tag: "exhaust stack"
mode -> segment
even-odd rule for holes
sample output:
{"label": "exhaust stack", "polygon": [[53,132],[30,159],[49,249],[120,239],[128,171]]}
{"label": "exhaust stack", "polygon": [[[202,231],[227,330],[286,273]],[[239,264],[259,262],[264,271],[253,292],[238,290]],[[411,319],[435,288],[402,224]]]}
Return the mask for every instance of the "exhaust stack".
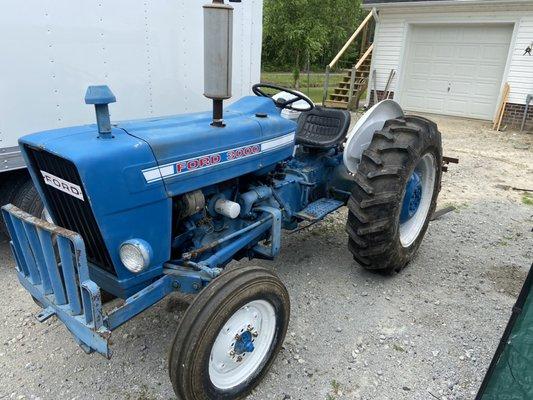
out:
{"label": "exhaust stack", "polygon": [[[203,6],[204,10],[204,96],[213,100],[213,120],[212,125],[218,127],[224,127],[223,114],[223,100],[228,99],[232,96],[231,92],[232,82],[232,61],[233,39],[233,7],[224,3],[224,0],[213,0],[212,4],[207,4]],[[233,0],[233,2],[241,2],[239,1]]]}

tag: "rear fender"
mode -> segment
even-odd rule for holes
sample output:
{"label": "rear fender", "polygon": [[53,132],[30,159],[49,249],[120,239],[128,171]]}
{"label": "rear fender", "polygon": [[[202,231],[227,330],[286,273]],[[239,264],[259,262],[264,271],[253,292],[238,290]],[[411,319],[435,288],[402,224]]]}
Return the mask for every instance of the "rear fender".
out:
{"label": "rear fender", "polygon": [[349,173],[356,174],[363,152],[367,149],[371,142],[375,132],[382,129],[387,120],[403,117],[404,113],[400,105],[392,100],[383,100],[375,105],[362,116],[351,131],[348,136],[343,156],[343,162]]}

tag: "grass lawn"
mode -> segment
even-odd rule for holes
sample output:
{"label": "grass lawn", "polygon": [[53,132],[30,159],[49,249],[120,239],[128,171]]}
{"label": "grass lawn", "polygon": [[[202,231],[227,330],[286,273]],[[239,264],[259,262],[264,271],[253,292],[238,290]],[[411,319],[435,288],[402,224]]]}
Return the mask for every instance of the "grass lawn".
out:
{"label": "grass lawn", "polygon": [[[324,79],[324,73],[316,73],[314,72],[310,74],[309,81],[309,86],[308,88],[307,74],[303,72],[300,76],[300,91],[307,95],[315,102],[322,103]],[[274,84],[289,88],[294,88],[292,75],[291,73],[277,72],[263,72],[261,75],[261,82]],[[330,88],[336,86],[341,81],[343,74],[330,74]]]}

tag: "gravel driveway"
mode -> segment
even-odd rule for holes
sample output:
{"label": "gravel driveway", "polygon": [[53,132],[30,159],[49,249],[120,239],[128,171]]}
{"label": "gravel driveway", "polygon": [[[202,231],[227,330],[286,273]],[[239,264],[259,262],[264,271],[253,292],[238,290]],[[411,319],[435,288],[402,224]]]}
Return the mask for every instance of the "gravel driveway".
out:
{"label": "gravel driveway", "polygon": [[[454,205],[458,209],[432,222],[417,257],[406,270],[397,276],[385,277],[366,272],[355,263],[346,248],[347,237],[344,231],[346,211],[341,210],[310,230],[284,236],[282,253],[275,262],[252,261],[276,270],[286,284],[291,295],[292,313],[288,336],[284,348],[267,378],[249,398],[254,399],[473,399],[492,357],[533,257],[532,235],[533,217],[533,198],[506,186],[533,189],[533,135],[508,132],[494,133],[486,122],[432,116],[443,133],[445,154],[462,160],[445,175],[439,206]],[[76,345],[65,328],[54,319],[40,325],[32,316],[38,309],[16,280],[7,243],[1,243],[0,253],[0,399],[172,399],[173,395],[166,368],[168,347],[186,304],[177,297],[167,299],[114,332],[114,358],[109,361],[98,355],[85,355]]]}

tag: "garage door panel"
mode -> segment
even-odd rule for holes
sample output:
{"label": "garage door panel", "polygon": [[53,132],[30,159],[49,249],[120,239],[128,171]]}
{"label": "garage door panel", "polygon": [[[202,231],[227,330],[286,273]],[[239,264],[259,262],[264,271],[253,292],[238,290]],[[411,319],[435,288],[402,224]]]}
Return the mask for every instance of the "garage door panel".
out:
{"label": "garage door panel", "polygon": [[432,53],[433,59],[438,60],[448,60],[453,57],[454,53],[455,50],[453,45],[448,45],[442,44],[444,45],[437,46],[433,46],[433,50]]}
{"label": "garage door panel", "polygon": [[505,53],[506,55],[509,47],[509,43],[506,44],[508,45],[499,45],[495,44],[490,46],[488,45],[482,46],[481,49],[482,54],[481,57],[482,60],[494,63],[496,61],[495,59],[495,55]]}
{"label": "garage door panel", "polygon": [[468,100],[455,99],[450,101],[449,101],[447,105],[449,110],[454,113],[461,113],[464,108],[468,106]]}
{"label": "garage door panel", "polygon": [[439,98],[433,97],[419,96],[411,96],[407,104],[406,102],[406,107],[414,109],[418,109],[425,108],[430,112],[440,113],[443,110],[444,100]]}
{"label": "garage door panel", "polygon": [[467,96],[473,91],[475,85],[473,82],[469,81],[455,81],[451,86],[450,84],[451,90],[453,90],[454,97]]}
{"label": "garage door panel", "polygon": [[431,80],[427,78],[427,75],[422,74],[418,76],[413,76],[411,81],[410,92],[416,95],[416,92],[431,93],[435,94],[439,93],[443,94],[447,92],[449,82],[445,79],[439,79],[435,78]]}
{"label": "garage door panel", "polygon": [[437,95],[446,93],[448,88],[448,80],[436,79],[427,80],[426,92],[427,90],[429,96],[431,94]]}
{"label": "garage door panel", "polygon": [[432,66],[431,62],[429,61],[416,61],[412,63],[412,72],[413,76],[416,76],[421,75],[427,78],[427,72]]}
{"label": "garage door panel", "polygon": [[440,77],[446,81],[449,74],[450,69],[453,69],[454,67],[453,63],[447,62],[437,62],[432,65],[431,63],[426,63],[424,73],[427,74],[429,70],[433,77]]}
{"label": "garage door panel", "polygon": [[[474,73],[473,69],[474,70],[478,69],[478,66],[474,64],[464,64],[460,65],[454,65],[453,68],[453,74],[452,76],[456,78],[471,79],[473,73]],[[450,73],[448,70],[448,74]]]}
{"label": "garage door panel", "polygon": [[512,26],[507,24],[502,24],[498,25],[487,25],[487,29],[484,31],[482,36],[479,38],[477,34],[472,37],[480,44],[488,44],[492,45],[496,44],[500,44],[508,47],[511,34],[509,34],[512,30]]}
{"label": "garage door panel", "polygon": [[482,58],[482,54],[481,50],[479,46],[474,44],[460,44],[455,46],[457,52],[455,55],[456,58],[463,59],[469,61],[474,61]]}
{"label": "garage door panel", "polygon": [[429,108],[440,112],[442,109],[444,105],[444,101],[442,98],[436,97],[430,96],[432,97],[426,97],[422,99],[422,104],[424,104]]}
{"label": "garage door panel", "polygon": [[426,58],[430,59],[430,56],[432,52],[433,46],[432,44],[422,44],[416,43],[414,49],[414,59],[422,59]]}
{"label": "garage door panel", "polygon": [[445,24],[440,25],[415,25],[411,28],[405,69],[403,91],[401,97],[404,107],[408,109],[454,115],[491,119],[494,113],[499,95],[513,29],[513,24]]}
{"label": "garage door panel", "polygon": [[412,83],[411,90],[413,93],[416,92],[424,92],[427,90],[428,84],[428,80],[424,77],[419,78],[421,79],[413,78]]}
{"label": "garage door panel", "polygon": [[[437,36],[439,42],[444,43],[446,42],[451,43],[455,43],[461,40],[463,33],[460,29],[441,29],[435,33],[429,32],[427,38],[432,39]],[[424,26],[421,30],[425,30]]]}
{"label": "garage door panel", "polygon": [[498,76],[501,71],[501,66],[499,65],[489,65],[483,64],[485,65],[479,65],[478,68],[478,74],[479,80],[486,80],[495,81],[499,82]]}
{"label": "garage door panel", "polygon": [[424,98],[423,97],[415,94],[413,93],[406,101],[404,107],[410,109],[415,109],[413,110],[419,109],[424,106],[423,102],[420,100]]}
{"label": "garage door panel", "polygon": [[492,105],[492,103],[486,102],[476,102],[471,105],[472,115],[474,117],[483,118],[485,115],[487,108],[488,107]]}
{"label": "garage door panel", "polygon": [[481,98],[485,97],[486,98],[492,99],[492,98],[494,91],[494,84],[492,83],[487,83],[477,82],[475,85],[473,93],[476,97]]}
{"label": "garage door panel", "polygon": [[424,29],[426,27],[420,26],[413,26],[413,31],[416,32],[416,36],[415,36],[413,41],[414,43],[418,42],[423,43],[431,43],[435,37],[435,33]]}

